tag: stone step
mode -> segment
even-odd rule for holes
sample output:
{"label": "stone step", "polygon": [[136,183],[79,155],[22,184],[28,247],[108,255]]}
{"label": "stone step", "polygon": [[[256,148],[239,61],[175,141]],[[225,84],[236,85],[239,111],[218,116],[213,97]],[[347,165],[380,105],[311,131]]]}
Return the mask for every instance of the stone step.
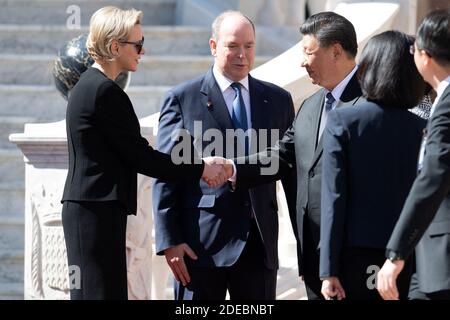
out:
{"label": "stone step", "polygon": [[18,180],[14,182],[0,182],[0,219],[5,218],[23,219],[24,211],[25,192],[24,189],[24,179],[22,180]]}
{"label": "stone step", "polygon": [[102,1],[80,0],[10,0],[0,0],[0,21],[4,24],[40,24],[42,25],[55,24],[67,25],[69,27],[75,27],[79,24],[84,25],[88,25],[91,17],[94,12],[100,8],[107,5],[112,5],[117,6],[123,9],[133,8],[144,11],[144,15],[142,23],[145,25],[169,25],[174,24],[175,18],[176,0],[114,0]]}
{"label": "stone step", "polygon": [[14,144],[10,142],[8,138],[10,133],[19,132],[23,132],[25,123],[29,123],[34,121],[36,119],[29,117],[5,116],[0,116],[0,149],[5,148],[9,149],[16,148]]}
{"label": "stone step", "polygon": [[[0,116],[27,116],[32,115],[36,120],[36,122],[52,122],[64,119],[65,115],[67,102],[60,94],[53,85],[42,86],[12,85],[0,85]],[[140,118],[147,116],[159,111],[162,97],[170,87],[168,86],[130,86],[127,91],[135,109],[137,116]]]}
{"label": "stone step", "polygon": [[[21,236],[21,239],[14,238],[8,239],[10,246],[6,247],[0,246],[0,300],[14,300],[23,299],[24,285],[24,264],[23,231],[23,222],[20,226],[21,230],[16,230],[14,227],[6,226],[8,233],[12,229]],[[17,241],[22,244],[22,248],[16,248],[13,245],[13,241]],[[2,221],[0,219],[0,229],[3,233],[5,226],[2,225]],[[0,241],[4,237],[0,234]]]}
{"label": "stone step", "polygon": [[[74,30],[68,29],[64,26],[36,25],[0,25],[0,52],[7,54],[50,54],[56,56],[59,50],[70,40],[79,35],[88,33],[88,27],[81,27],[81,29]],[[208,43],[210,35],[210,28],[175,26],[155,26],[151,27],[144,27],[145,47],[149,55],[209,55],[210,51]]]}
{"label": "stone step", "polygon": [[[85,25],[79,29],[73,30],[61,25],[0,25],[0,51],[5,54],[47,54],[56,56],[58,52],[68,41],[81,34],[87,34],[89,30]],[[148,26],[143,28],[145,40],[145,47],[149,56],[158,55],[210,55],[210,51],[208,43],[211,31],[209,27],[183,26]],[[277,32],[266,27],[258,27],[257,36],[256,55],[270,55],[274,56],[280,53],[296,42],[297,38],[296,36],[291,43],[288,44],[282,39],[289,36],[289,30],[284,29]],[[272,41],[277,38],[279,41]]]}
{"label": "stone step", "polygon": [[9,183],[13,182],[24,181],[25,177],[25,165],[23,159],[23,155],[19,148],[15,147],[14,148],[0,149],[0,175],[2,183]]}
{"label": "stone step", "polygon": [[[23,212],[20,214],[11,214],[7,216],[0,216],[0,260],[3,261],[3,259],[10,259],[7,261],[16,261],[17,255],[8,256],[10,255],[4,255],[13,252],[18,254],[21,253],[23,260],[24,242],[24,221]],[[9,260],[13,258],[13,260]]]}
{"label": "stone step", "polygon": [[12,283],[14,284],[6,283],[7,284],[0,283],[0,300],[23,300],[24,298],[24,286],[23,282],[21,283]]}
{"label": "stone step", "polygon": [[[141,60],[137,72],[131,73],[131,85],[175,85],[179,83],[205,73],[213,62],[213,58],[209,56],[144,56]],[[15,84],[38,85],[53,85],[52,69],[56,57],[48,55],[24,55],[20,56],[14,55],[0,54],[0,84]],[[265,56],[255,58],[255,67],[267,61],[269,58]]]}

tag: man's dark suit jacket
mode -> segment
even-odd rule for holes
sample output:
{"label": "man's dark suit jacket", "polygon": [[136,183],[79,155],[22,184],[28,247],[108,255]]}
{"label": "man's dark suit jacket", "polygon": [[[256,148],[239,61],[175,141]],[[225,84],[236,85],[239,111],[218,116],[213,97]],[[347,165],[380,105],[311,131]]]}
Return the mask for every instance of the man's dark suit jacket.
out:
{"label": "man's dark suit jacket", "polygon": [[[265,266],[270,269],[278,269],[277,243],[278,239],[278,224],[276,190],[275,183],[265,184],[255,188],[231,192],[227,185],[217,188],[210,188],[203,182],[193,181],[189,183],[168,183],[156,179],[154,186],[153,195],[156,235],[156,252],[162,255],[165,249],[186,242],[198,256],[198,260],[189,262],[195,267],[221,267],[233,265],[239,257],[246,243],[249,230],[252,207],[260,232],[266,253]],[[190,134],[189,139],[195,139],[198,150],[203,152],[211,142],[201,137],[207,129],[217,129],[223,136],[223,153],[215,153],[216,156],[225,156],[233,150],[227,149],[225,135],[227,129],[234,133],[232,121],[221,91],[210,69],[206,75],[183,84],[170,91],[165,98],[161,112],[157,146],[160,151],[170,153],[176,144],[171,138],[171,134],[178,129],[186,129]],[[288,92],[272,84],[249,77],[252,125],[253,129],[278,129],[280,137],[292,122],[294,115],[292,99]],[[194,122],[201,123],[202,127],[200,131],[194,129]],[[290,184],[295,188],[295,181],[284,185],[289,194]],[[235,143],[230,143],[228,147],[234,147]]]}
{"label": "man's dark suit jacket", "polygon": [[203,170],[203,164],[191,166],[187,165],[176,165],[172,163],[170,156],[153,150],[148,143],[140,134],[140,126],[130,100],[124,91],[113,81],[109,79],[100,71],[94,68],[90,68],[81,75],[80,80],[72,90],[67,109],[66,121],[69,157],[69,167],[62,201],[120,201],[127,214],[136,214],[137,190],[137,173],[168,180],[179,179],[199,180]]}
{"label": "man's dark suit jacket", "polygon": [[358,108],[340,108],[329,113],[326,127],[323,136],[324,149],[322,170],[322,201],[320,253],[320,277],[340,276],[340,267],[353,261],[341,261],[343,248],[371,248],[384,250],[415,177],[417,170],[417,161],[423,129],[427,122],[405,109],[383,107],[371,102],[359,103]]}
{"label": "man's dark suit jacket", "polygon": [[450,85],[444,92],[427,126],[427,140],[422,169],[415,181],[406,201],[393,233],[386,248],[397,251],[401,256],[406,257],[416,248],[416,261],[420,292],[431,293],[450,289]]}
{"label": "man's dark suit jacket", "polygon": [[[321,89],[303,102],[292,125],[275,147],[257,155],[250,156],[250,163],[255,163],[257,158],[262,159],[261,163],[278,161],[280,169],[276,175],[260,175],[262,164],[251,165],[245,164],[237,164],[237,171],[236,188],[253,186],[279,178],[296,167],[297,183],[296,214],[291,211],[291,220],[297,240],[297,246],[299,269],[299,274],[304,275],[303,261],[304,225],[305,214],[309,217],[310,222],[316,226],[312,230],[312,239],[308,242],[313,242],[313,246],[318,249],[320,234],[320,214],[322,163],[321,163],[323,148],[321,139],[317,140],[319,133],[320,121],[325,98],[326,90]],[[336,105],[337,108],[344,106],[353,106],[360,100],[361,90],[355,75],[350,80]],[[318,278],[318,273],[310,276]]]}

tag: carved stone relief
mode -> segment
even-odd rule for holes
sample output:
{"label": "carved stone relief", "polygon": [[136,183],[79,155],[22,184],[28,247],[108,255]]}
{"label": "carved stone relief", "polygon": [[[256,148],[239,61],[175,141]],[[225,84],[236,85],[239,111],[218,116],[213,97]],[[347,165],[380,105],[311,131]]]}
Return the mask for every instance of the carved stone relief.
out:
{"label": "carved stone relief", "polygon": [[69,289],[67,259],[64,237],[61,221],[61,214],[60,193],[59,188],[55,189],[50,186],[42,184],[38,184],[30,193],[31,215],[32,219],[31,270],[32,296],[37,299],[67,299]]}

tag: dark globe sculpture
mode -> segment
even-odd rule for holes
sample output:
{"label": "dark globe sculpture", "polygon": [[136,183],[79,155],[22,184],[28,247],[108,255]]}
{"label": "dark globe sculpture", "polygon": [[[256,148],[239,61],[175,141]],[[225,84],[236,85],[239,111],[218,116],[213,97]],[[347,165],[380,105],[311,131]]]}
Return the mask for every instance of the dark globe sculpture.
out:
{"label": "dark globe sculpture", "polygon": [[[94,61],[87,52],[86,43],[87,35],[81,35],[67,42],[60,50],[56,59],[55,60],[53,70],[52,72],[56,88],[66,100],[70,91],[75,85],[79,79],[81,74],[90,66],[94,63]],[[124,91],[128,87],[130,80],[130,72],[126,72],[119,74],[115,81]]]}

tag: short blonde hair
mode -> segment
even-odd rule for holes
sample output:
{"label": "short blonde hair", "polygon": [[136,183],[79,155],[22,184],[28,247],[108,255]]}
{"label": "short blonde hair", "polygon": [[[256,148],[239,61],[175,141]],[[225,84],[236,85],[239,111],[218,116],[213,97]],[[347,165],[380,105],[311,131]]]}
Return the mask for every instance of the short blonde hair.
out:
{"label": "short blonde hair", "polygon": [[88,52],[95,61],[112,61],[114,56],[111,50],[111,45],[114,40],[121,41],[127,41],[133,27],[141,22],[143,15],[142,11],[134,10],[136,9],[125,10],[112,6],[106,6],[96,11],[92,16],[90,22],[90,31],[86,43]]}

